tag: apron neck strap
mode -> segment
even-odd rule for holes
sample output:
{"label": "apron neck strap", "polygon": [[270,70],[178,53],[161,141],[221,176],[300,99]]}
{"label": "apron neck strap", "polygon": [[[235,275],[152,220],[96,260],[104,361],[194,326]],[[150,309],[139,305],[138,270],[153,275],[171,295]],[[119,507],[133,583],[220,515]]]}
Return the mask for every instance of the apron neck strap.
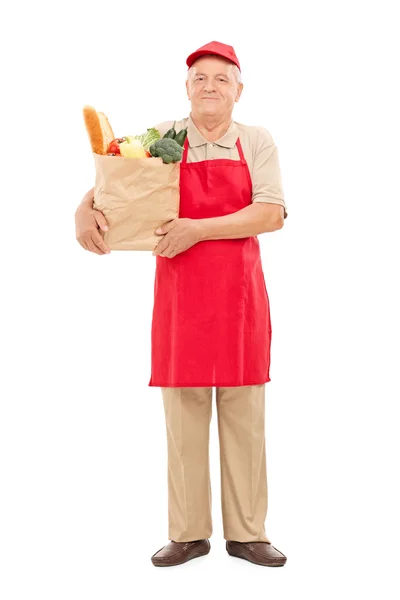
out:
{"label": "apron neck strap", "polygon": [[240,159],[242,163],[245,162],[244,154],[242,148],[241,143],[239,138],[238,136],[236,143],[240,158]]}
{"label": "apron neck strap", "polygon": [[183,152],[182,161],[183,164],[186,164],[187,160],[188,150],[188,137],[186,137],[183,148],[184,148]]}

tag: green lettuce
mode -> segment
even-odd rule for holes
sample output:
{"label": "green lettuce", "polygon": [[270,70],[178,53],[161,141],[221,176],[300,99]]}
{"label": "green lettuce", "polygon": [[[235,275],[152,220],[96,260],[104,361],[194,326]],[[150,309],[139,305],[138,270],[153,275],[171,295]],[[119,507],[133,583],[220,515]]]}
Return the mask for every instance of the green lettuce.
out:
{"label": "green lettuce", "polygon": [[155,142],[161,138],[160,133],[156,128],[149,128],[144,134],[133,136],[128,136],[128,143],[133,139],[139,140],[144,148],[148,151],[150,146]]}

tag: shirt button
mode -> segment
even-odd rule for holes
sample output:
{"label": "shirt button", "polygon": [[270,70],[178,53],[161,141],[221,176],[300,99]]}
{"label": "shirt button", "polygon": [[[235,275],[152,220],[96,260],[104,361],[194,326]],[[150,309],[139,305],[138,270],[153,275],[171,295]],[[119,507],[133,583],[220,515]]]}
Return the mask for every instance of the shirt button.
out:
{"label": "shirt button", "polygon": [[211,143],[209,145],[210,149],[211,148],[215,145]]}

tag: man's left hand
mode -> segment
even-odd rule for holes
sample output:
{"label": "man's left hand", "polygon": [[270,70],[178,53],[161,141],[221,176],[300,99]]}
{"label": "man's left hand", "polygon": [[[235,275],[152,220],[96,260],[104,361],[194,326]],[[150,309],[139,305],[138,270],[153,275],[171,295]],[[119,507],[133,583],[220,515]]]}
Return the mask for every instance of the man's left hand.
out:
{"label": "man's left hand", "polygon": [[152,254],[154,256],[159,255],[165,257],[172,258],[178,254],[188,249],[197,243],[202,240],[202,227],[200,222],[196,219],[184,218],[177,218],[165,224],[160,228],[156,229],[155,233],[158,235],[163,235],[163,239],[158,244]]}

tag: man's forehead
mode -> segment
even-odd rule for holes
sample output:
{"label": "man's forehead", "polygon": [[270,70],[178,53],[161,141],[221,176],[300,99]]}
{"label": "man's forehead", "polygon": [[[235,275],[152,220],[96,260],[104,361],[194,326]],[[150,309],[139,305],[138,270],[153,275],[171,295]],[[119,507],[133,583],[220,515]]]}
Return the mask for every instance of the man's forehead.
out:
{"label": "man's forehead", "polygon": [[212,73],[229,75],[233,67],[233,63],[227,60],[217,57],[203,57],[196,60],[192,66],[193,70],[196,74],[203,73],[203,74]]}

